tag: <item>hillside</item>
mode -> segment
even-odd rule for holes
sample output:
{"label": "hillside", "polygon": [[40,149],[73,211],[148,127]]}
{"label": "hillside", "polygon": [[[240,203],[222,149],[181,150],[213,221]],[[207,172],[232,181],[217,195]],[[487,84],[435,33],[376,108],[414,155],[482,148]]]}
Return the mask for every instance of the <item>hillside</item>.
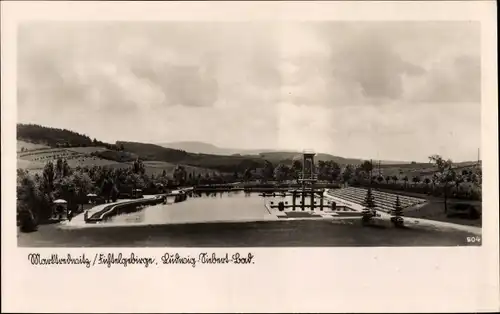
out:
{"label": "hillside", "polygon": [[215,169],[219,171],[231,173],[235,171],[242,172],[249,168],[264,167],[264,159],[257,156],[227,156],[189,153],[184,151],[162,147],[157,145],[133,142],[117,142],[117,145],[121,146],[126,151],[135,154],[142,159],[148,161],[160,161],[174,163],[178,163],[203,168]]}
{"label": "hillside", "polygon": [[114,148],[114,145],[95,140],[97,139],[92,140],[87,136],[70,130],[54,128],[33,124],[17,124],[17,139],[23,141],[50,147],[75,147],[98,146],[103,146],[109,148]]}
{"label": "hillside", "polygon": [[139,154],[128,151],[118,145],[105,143],[97,140],[92,140],[87,136],[69,130],[59,129],[30,124],[17,124],[17,168],[28,170],[33,173],[40,173],[47,162],[54,162],[59,158],[65,159],[71,168],[89,166],[102,166],[114,168],[129,168],[135,160],[139,157],[145,160],[146,173],[158,175],[165,171],[167,175],[172,175],[176,165],[184,165],[187,172],[195,175],[218,172],[213,169],[181,164],[184,159],[187,153],[176,150],[167,150],[159,146],[160,150],[155,150],[155,145],[144,144],[138,143],[137,147],[129,144],[130,151],[137,151]]}

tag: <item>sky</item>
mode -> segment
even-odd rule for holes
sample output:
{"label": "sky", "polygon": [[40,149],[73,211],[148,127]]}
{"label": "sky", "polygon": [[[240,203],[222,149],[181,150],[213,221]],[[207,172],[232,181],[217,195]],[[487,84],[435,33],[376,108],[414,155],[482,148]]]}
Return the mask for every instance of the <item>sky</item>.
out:
{"label": "sky", "polygon": [[472,22],[330,22],[70,22],[29,22],[18,27],[18,122],[70,129],[113,144],[116,140],[158,143],[181,141],[201,141],[228,148],[301,150],[308,149],[339,156],[391,160],[426,161],[431,154],[440,154],[455,161],[475,160],[480,142],[481,120],[481,71],[480,24]]}

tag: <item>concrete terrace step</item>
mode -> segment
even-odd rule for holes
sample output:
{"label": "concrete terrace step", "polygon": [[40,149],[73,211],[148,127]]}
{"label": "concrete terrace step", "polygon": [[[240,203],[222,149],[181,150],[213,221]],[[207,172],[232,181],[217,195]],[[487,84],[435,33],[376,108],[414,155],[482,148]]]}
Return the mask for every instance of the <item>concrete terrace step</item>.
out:
{"label": "concrete terrace step", "polygon": [[[326,195],[349,201],[362,207],[366,196],[366,189],[349,187],[344,189],[336,190],[328,190]],[[393,209],[398,195],[376,191],[373,191],[373,196],[376,209],[381,211],[388,212],[392,211]],[[400,196],[400,202],[402,209],[412,207],[419,204],[425,203],[425,199],[421,199],[405,197]]]}
{"label": "concrete terrace step", "polygon": [[[340,190],[342,191],[329,192],[330,195],[344,196],[348,196],[360,198],[364,198],[366,195],[366,190],[354,191],[344,191]],[[394,195],[382,194],[374,191],[373,195],[375,199],[381,200],[389,202],[395,202],[397,195],[392,194]],[[408,199],[400,196],[400,202],[405,205],[408,204],[408,205],[412,205],[417,203],[421,203],[425,201],[424,199]]]}

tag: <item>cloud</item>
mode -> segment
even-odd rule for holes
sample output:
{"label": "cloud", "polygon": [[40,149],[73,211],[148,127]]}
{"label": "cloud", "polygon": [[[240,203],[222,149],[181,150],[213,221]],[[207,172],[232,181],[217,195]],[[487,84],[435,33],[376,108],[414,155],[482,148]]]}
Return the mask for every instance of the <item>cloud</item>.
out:
{"label": "cloud", "polygon": [[[291,53],[283,52],[286,56],[281,67],[285,76],[284,97],[287,101],[300,105],[349,106],[369,106],[392,102],[396,102],[409,104],[423,102],[479,102],[480,74],[479,26],[473,23],[413,22],[337,22],[335,23],[311,23],[295,30],[293,34],[299,34],[298,47]],[[293,39],[287,41],[293,47]]]}
{"label": "cloud", "polygon": [[345,46],[338,52],[333,54],[331,62],[334,64],[333,69],[333,75],[340,79],[345,79],[350,82],[354,86],[359,86],[364,97],[368,98],[383,99],[399,99],[403,92],[402,75],[421,75],[426,72],[423,68],[405,61],[391,47],[391,43],[376,36],[369,34],[364,34],[359,36],[349,44]]}
{"label": "cloud", "polygon": [[[78,106],[84,105],[104,109],[136,111],[144,108],[179,105],[196,107],[213,106],[217,100],[242,101],[228,97],[237,94],[234,90],[246,85],[265,90],[280,89],[280,72],[273,66],[278,57],[273,50],[272,32],[262,33],[259,26],[244,23],[231,25],[212,23],[163,23],[137,23],[97,23],[93,25],[78,23],[61,23],[59,29],[49,23],[21,27],[19,41],[19,76],[21,83],[19,89],[20,105],[24,106],[30,99],[53,109],[71,105]],[[37,35],[44,33],[47,41],[41,41]],[[29,95],[36,95],[33,100]]]}
{"label": "cloud", "polygon": [[435,63],[431,68],[428,73],[423,79],[425,81],[420,88],[416,89],[411,96],[414,100],[419,101],[439,103],[476,102],[481,102],[481,70],[480,59],[473,56],[461,55],[454,58],[441,60]]}
{"label": "cloud", "polygon": [[[455,159],[467,159],[471,150],[474,157],[480,137],[480,90],[481,86],[479,24],[464,22],[323,22],[279,23],[91,22],[23,24],[19,29],[18,54],[18,114],[20,121],[69,128],[103,140],[130,140],[156,142],[183,140],[207,141],[218,145],[250,148],[277,147],[284,149],[301,149],[307,147],[346,156],[372,157],[377,151],[387,159],[424,160],[428,154],[439,151]],[[461,138],[460,145],[456,145],[457,135]]]}

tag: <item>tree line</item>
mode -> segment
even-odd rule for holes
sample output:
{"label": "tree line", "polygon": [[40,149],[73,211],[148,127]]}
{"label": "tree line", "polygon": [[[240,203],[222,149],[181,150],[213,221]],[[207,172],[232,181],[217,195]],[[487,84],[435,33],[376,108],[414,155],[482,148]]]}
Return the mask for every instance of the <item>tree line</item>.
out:
{"label": "tree line", "polygon": [[44,144],[53,148],[60,147],[79,147],[98,146],[105,147],[112,150],[119,150],[123,148],[116,144],[111,144],[96,140],[97,139],[92,139],[86,135],[75,132],[70,130],[57,128],[46,127],[35,124],[17,124],[17,138],[22,139],[26,139],[33,143]]}

